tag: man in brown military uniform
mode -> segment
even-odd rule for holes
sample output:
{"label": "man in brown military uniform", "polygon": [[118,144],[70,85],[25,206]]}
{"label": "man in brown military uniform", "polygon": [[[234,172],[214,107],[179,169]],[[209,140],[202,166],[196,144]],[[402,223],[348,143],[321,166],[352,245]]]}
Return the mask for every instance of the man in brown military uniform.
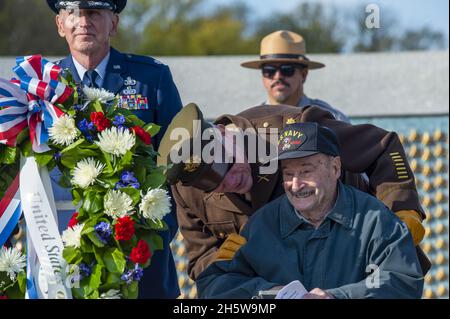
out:
{"label": "man in brown military uniform", "polygon": [[[249,163],[252,182],[247,192],[215,191],[224,189],[223,181],[236,164],[222,164],[226,169],[221,168],[217,163],[208,164],[202,163],[189,167],[188,171],[186,163],[174,164],[168,172],[169,182],[176,184],[172,188],[174,198],[177,204],[177,213],[180,230],[184,238],[189,261],[188,268],[189,276],[194,280],[210,264],[218,258],[230,258],[244,241],[237,235],[253,212],[283,193],[281,181],[279,174],[259,174],[259,163]],[[251,108],[237,115],[225,115],[218,118],[214,124],[226,126],[230,124],[242,129],[275,128],[282,129],[286,123],[315,122],[332,129],[338,137],[342,151],[342,164],[345,171],[356,173],[365,172],[369,178],[369,187],[368,192],[374,195],[399,216],[408,226],[413,236],[416,246],[422,239],[424,234],[421,222],[425,215],[419,201],[413,174],[407,162],[403,148],[396,134],[371,125],[353,125],[335,120],[330,113],[316,106],[301,108],[280,105],[274,108],[268,105]],[[195,107],[188,105],[176,116],[163,139],[159,151],[162,156],[162,164],[167,164],[169,149],[175,144],[169,141],[169,135],[173,128],[198,118],[204,123],[200,111]],[[418,251],[424,272],[429,268],[428,261],[421,251]],[[242,178],[237,186],[242,188]],[[187,119],[182,113],[190,113]],[[225,245],[220,247],[228,237]],[[199,114],[195,115],[197,109]]]}

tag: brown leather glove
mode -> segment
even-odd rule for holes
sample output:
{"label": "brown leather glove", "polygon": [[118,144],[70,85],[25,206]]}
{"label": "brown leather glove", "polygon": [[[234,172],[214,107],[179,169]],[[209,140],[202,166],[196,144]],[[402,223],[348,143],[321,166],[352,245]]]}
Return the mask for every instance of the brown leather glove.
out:
{"label": "brown leather glove", "polygon": [[425,230],[422,224],[422,220],[420,214],[417,212],[413,210],[402,210],[395,213],[407,226],[413,238],[415,246],[419,245],[422,240],[423,240],[425,232]]}
{"label": "brown leather glove", "polygon": [[243,245],[247,242],[245,238],[236,233],[233,233],[229,235],[228,236],[224,242],[220,247],[216,254],[216,261],[227,260],[231,260],[234,256],[235,254],[240,248]]}

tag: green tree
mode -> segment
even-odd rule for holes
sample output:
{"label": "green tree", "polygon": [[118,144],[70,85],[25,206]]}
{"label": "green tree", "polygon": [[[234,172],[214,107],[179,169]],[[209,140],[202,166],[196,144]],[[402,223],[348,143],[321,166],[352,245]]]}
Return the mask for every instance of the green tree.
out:
{"label": "green tree", "polygon": [[397,19],[391,11],[384,9],[380,10],[380,24],[378,28],[367,28],[366,22],[367,14],[365,10],[365,6],[359,6],[355,11],[354,18],[354,22],[356,25],[354,36],[356,40],[353,46],[353,51],[362,52],[384,51],[388,51],[393,49],[397,40],[396,30],[398,30],[398,23]]}
{"label": "green tree", "polygon": [[400,26],[397,17],[393,11],[390,11],[386,8],[381,8],[380,13],[380,24],[379,28],[368,28],[365,23],[366,19],[365,6],[361,6],[354,12],[354,20],[356,24],[355,30],[353,34],[354,40],[353,51],[360,52],[400,51],[411,50],[420,50],[443,49],[446,47],[444,34],[440,32],[434,31],[427,27],[423,27],[418,29],[408,29],[404,31]]}
{"label": "green tree", "polygon": [[202,0],[193,0],[181,1],[171,0],[161,1],[153,0],[146,17],[141,16],[140,21],[146,18],[147,22],[142,33],[141,45],[137,51],[142,54],[157,55],[207,55],[230,54],[240,54],[254,51],[254,38],[244,38],[245,29],[247,25],[245,19],[247,7],[243,4],[237,4],[217,8],[213,11],[205,13],[203,9],[206,2]]}
{"label": "green tree", "polygon": [[2,30],[0,37],[0,55],[8,55],[13,56],[35,54],[39,53],[48,56],[63,55],[67,54],[67,48],[65,40],[60,38],[57,33],[54,14],[47,5],[46,1],[38,0],[0,0],[0,30]]}
{"label": "green tree", "polygon": [[443,33],[431,30],[430,28],[426,26],[416,30],[406,30],[401,38],[399,42],[400,50],[418,50],[441,49],[445,49],[446,47],[445,38]]}
{"label": "green tree", "polygon": [[257,23],[256,30],[256,36],[260,39],[272,32],[283,29],[292,31],[301,34],[304,38],[306,42],[306,48],[308,53],[342,52],[346,39],[345,24],[341,22],[339,13],[337,9],[333,7],[326,7],[319,3],[312,3],[306,2],[301,4],[291,12],[275,14],[272,17],[264,18]]}

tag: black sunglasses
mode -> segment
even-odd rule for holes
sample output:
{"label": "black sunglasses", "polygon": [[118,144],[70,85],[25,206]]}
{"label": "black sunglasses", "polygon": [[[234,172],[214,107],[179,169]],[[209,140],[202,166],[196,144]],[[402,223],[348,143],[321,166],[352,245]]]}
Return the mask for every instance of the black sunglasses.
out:
{"label": "black sunglasses", "polygon": [[286,77],[290,77],[294,75],[295,71],[297,68],[301,69],[302,67],[301,65],[291,64],[284,64],[279,66],[269,65],[265,65],[261,68],[263,76],[266,78],[273,78],[273,77],[278,70],[282,76]]}

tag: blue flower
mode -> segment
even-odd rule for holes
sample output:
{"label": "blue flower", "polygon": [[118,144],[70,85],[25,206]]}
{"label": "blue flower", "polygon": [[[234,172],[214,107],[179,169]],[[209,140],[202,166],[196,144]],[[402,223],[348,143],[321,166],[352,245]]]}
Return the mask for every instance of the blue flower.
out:
{"label": "blue flower", "polygon": [[144,274],[143,269],[138,265],[140,264],[135,264],[135,269],[133,271],[133,277],[134,281],[140,281]]}
{"label": "blue flower", "polygon": [[89,122],[85,119],[84,119],[78,123],[78,127],[87,140],[92,143],[93,139],[91,132],[95,132],[96,129],[94,124],[93,122]]}
{"label": "blue flower", "polygon": [[107,244],[109,240],[112,233],[111,227],[109,223],[103,222],[99,222],[94,228],[95,231],[98,238],[105,244]]}
{"label": "blue flower", "polygon": [[84,105],[82,104],[76,104],[78,105],[73,105],[73,109],[78,112],[82,110],[84,107]]}
{"label": "blue flower", "polygon": [[59,162],[62,156],[60,152],[55,152],[53,156],[54,159],[58,162]]}
{"label": "blue flower", "polygon": [[125,272],[121,275],[121,280],[126,282],[128,285],[132,283],[133,279],[133,272],[134,271],[130,270]]}
{"label": "blue flower", "polygon": [[140,184],[137,179],[134,175],[134,173],[129,171],[123,171],[121,175],[121,179],[118,183],[117,181],[115,188],[118,189],[128,187],[132,187],[138,189],[139,189],[140,185]]}
{"label": "blue flower", "polygon": [[121,128],[125,127],[124,125],[126,120],[124,119],[126,118],[122,115],[116,115],[115,118],[114,122],[113,120],[113,125],[118,126],[116,127]]}
{"label": "blue flower", "polygon": [[92,271],[92,267],[91,267],[88,265],[83,263],[79,265],[79,270],[82,277],[83,278],[89,277],[91,275]]}
{"label": "blue flower", "polygon": [[140,264],[135,264],[135,268],[130,270],[125,271],[121,276],[121,280],[127,282],[125,283],[130,284],[134,281],[140,281],[144,274],[143,269],[138,265]]}

